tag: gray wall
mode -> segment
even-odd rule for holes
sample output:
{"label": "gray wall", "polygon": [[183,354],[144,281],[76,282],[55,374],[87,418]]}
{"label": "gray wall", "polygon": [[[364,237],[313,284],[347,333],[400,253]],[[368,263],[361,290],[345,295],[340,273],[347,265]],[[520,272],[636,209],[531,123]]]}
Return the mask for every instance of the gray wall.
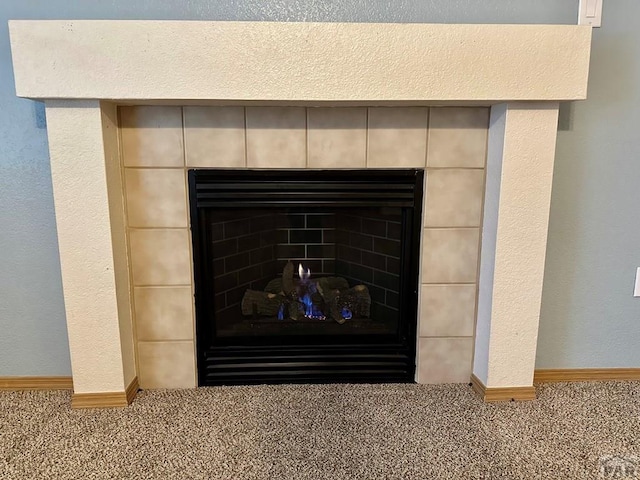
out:
{"label": "gray wall", "polygon": [[[475,23],[575,23],[578,0],[487,0],[396,0],[392,1],[234,0],[211,2],[207,0],[48,0],[2,0],[0,8],[0,375],[64,375],[70,373],[46,138],[42,104],[15,98],[6,20],[11,19],[161,19],[383,22]],[[610,0],[605,4],[604,27],[595,33],[589,102],[564,106],[558,152],[538,363],[542,367],[637,366],[640,354],[630,345],[640,327],[640,300],[631,299],[633,267],[640,264],[639,252],[631,247],[639,244],[640,230],[633,209],[638,203],[639,165],[640,138],[632,133],[638,122],[640,35],[632,23],[640,12],[638,0]]]}
{"label": "gray wall", "polygon": [[640,3],[636,0],[604,0],[603,28],[594,29],[588,95],[588,100],[563,106],[558,143],[553,193],[537,362],[538,368],[589,367],[640,367],[640,298],[632,298],[635,270],[640,264],[640,31],[633,20],[640,12]]}

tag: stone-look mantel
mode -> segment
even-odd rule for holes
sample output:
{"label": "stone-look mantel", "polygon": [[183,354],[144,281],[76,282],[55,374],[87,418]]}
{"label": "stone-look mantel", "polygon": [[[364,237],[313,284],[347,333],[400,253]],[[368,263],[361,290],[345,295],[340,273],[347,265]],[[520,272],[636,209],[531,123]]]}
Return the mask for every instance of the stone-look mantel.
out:
{"label": "stone-look mantel", "polygon": [[491,106],[474,365],[474,381],[486,389],[523,388],[523,398],[531,395],[542,286],[559,101],[585,99],[591,38],[591,27],[538,25],[465,25],[113,21],[11,21],[9,25],[17,95],[46,101],[51,167],[75,394],[123,393],[136,379],[136,361],[131,318],[131,288],[127,252],[116,104],[170,103],[174,104],[305,105],[487,105]]}

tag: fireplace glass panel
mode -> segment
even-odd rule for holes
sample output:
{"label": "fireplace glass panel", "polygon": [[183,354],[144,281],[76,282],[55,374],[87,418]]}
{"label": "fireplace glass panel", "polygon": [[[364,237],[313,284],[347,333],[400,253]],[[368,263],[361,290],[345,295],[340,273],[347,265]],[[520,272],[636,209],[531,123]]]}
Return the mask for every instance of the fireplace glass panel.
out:
{"label": "fireplace glass panel", "polygon": [[393,207],[311,208],[210,209],[206,217],[211,244],[215,318],[216,337],[328,335],[392,335],[397,333],[399,310],[402,209]]}

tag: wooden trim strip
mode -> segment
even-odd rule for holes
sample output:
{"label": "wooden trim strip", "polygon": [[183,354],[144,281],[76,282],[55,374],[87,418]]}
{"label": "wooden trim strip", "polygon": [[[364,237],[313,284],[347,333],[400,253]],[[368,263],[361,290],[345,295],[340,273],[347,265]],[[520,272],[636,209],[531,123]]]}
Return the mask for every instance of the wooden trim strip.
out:
{"label": "wooden trim strip", "polygon": [[0,377],[0,391],[43,390],[68,390],[73,388],[72,376],[10,376],[8,377]]}
{"label": "wooden trim strip", "polygon": [[476,374],[472,374],[470,379],[473,390],[484,400],[485,390],[486,387],[484,385],[475,375]]}
{"label": "wooden trim strip", "polygon": [[127,404],[131,404],[135,398],[140,388],[139,389],[139,384],[137,376],[132,380],[132,381],[127,388],[125,392],[126,396]]}
{"label": "wooden trim strip", "polygon": [[102,392],[98,393],[74,393],[72,396],[72,408],[76,409],[83,408],[99,408],[122,407],[128,406],[125,392]]}
{"label": "wooden trim strip", "polygon": [[539,369],[534,371],[534,383],[576,382],[595,381],[627,381],[640,380],[640,368],[590,368],[588,369]]}
{"label": "wooden trim strip", "polygon": [[475,392],[479,394],[484,402],[515,401],[524,401],[535,400],[536,396],[535,387],[486,387],[476,376],[472,374],[471,379],[471,385]]}
{"label": "wooden trim strip", "polygon": [[109,392],[87,393],[74,393],[72,396],[72,408],[76,409],[83,408],[103,408],[126,407],[133,401],[139,389],[138,379],[135,377],[124,392]]}
{"label": "wooden trim strip", "polygon": [[528,401],[536,399],[536,394],[535,387],[531,386],[532,387],[494,387],[486,388],[485,391],[484,401],[487,402],[510,401]]}

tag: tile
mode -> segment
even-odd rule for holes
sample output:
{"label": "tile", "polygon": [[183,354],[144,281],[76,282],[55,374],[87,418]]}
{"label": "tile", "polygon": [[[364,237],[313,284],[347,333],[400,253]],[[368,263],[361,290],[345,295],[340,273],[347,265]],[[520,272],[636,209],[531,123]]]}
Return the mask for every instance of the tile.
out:
{"label": "tile", "polygon": [[421,289],[420,310],[420,336],[456,337],[473,336],[474,332],[476,296],[476,285],[455,285],[422,285]]}
{"label": "tile", "polygon": [[485,107],[443,107],[439,108],[433,107],[430,111],[428,143],[427,166],[432,167],[467,167],[482,168],[485,164],[487,139],[489,123],[489,109]]}
{"label": "tile", "polygon": [[364,168],[366,161],[366,130],[367,112],[366,108],[308,108],[308,167],[313,168]]}
{"label": "tile", "polygon": [[218,167],[241,168],[246,166],[245,143],[245,120],[244,107],[206,107],[186,106],[182,108],[184,112],[186,166],[191,167]]}
{"label": "tile", "polygon": [[134,286],[162,285],[187,285],[192,284],[190,250],[190,239],[189,232],[187,228],[166,230],[160,229],[143,230],[131,229],[129,233],[130,238],[131,260]]}
{"label": "tile", "polygon": [[246,107],[247,143],[247,166],[251,168],[306,168],[306,109],[301,107]]}
{"label": "tile", "polygon": [[182,107],[166,106],[125,106],[119,108],[122,146],[124,166],[184,167]]}
{"label": "tile", "polygon": [[138,376],[141,389],[167,388],[193,388],[197,386],[196,376],[194,342],[189,341],[179,342],[138,342]]}
{"label": "tile", "polygon": [[188,227],[186,182],[184,169],[147,169],[125,168],[125,178],[127,205],[127,222],[130,227]]}
{"label": "tile", "polygon": [[484,170],[470,169],[436,169],[427,171],[427,189],[425,215],[425,226],[442,227],[480,227],[483,204],[484,182]]}
{"label": "tile", "polygon": [[191,287],[135,287],[134,292],[136,330],[138,340],[142,341],[165,340],[194,340],[193,301]]}
{"label": "tile", "polygon": [[422,263],[422,283],[473,283],[477,281],[477,267],[479,244],[479,229],[474,228],[466,229],[424,229]]}
{"label": "tile", "polygon": [[391,108],[380,107],[368,109],[368,141],[367,168],[390,168],[425,167],[428,115],[428,109],[424,107],[395,107]]}
{"label": "tile", "polygon": [[473,338],[419,338],[418,383],[427,384],[450,383],[466,383],[470,381],[472,370]]}

